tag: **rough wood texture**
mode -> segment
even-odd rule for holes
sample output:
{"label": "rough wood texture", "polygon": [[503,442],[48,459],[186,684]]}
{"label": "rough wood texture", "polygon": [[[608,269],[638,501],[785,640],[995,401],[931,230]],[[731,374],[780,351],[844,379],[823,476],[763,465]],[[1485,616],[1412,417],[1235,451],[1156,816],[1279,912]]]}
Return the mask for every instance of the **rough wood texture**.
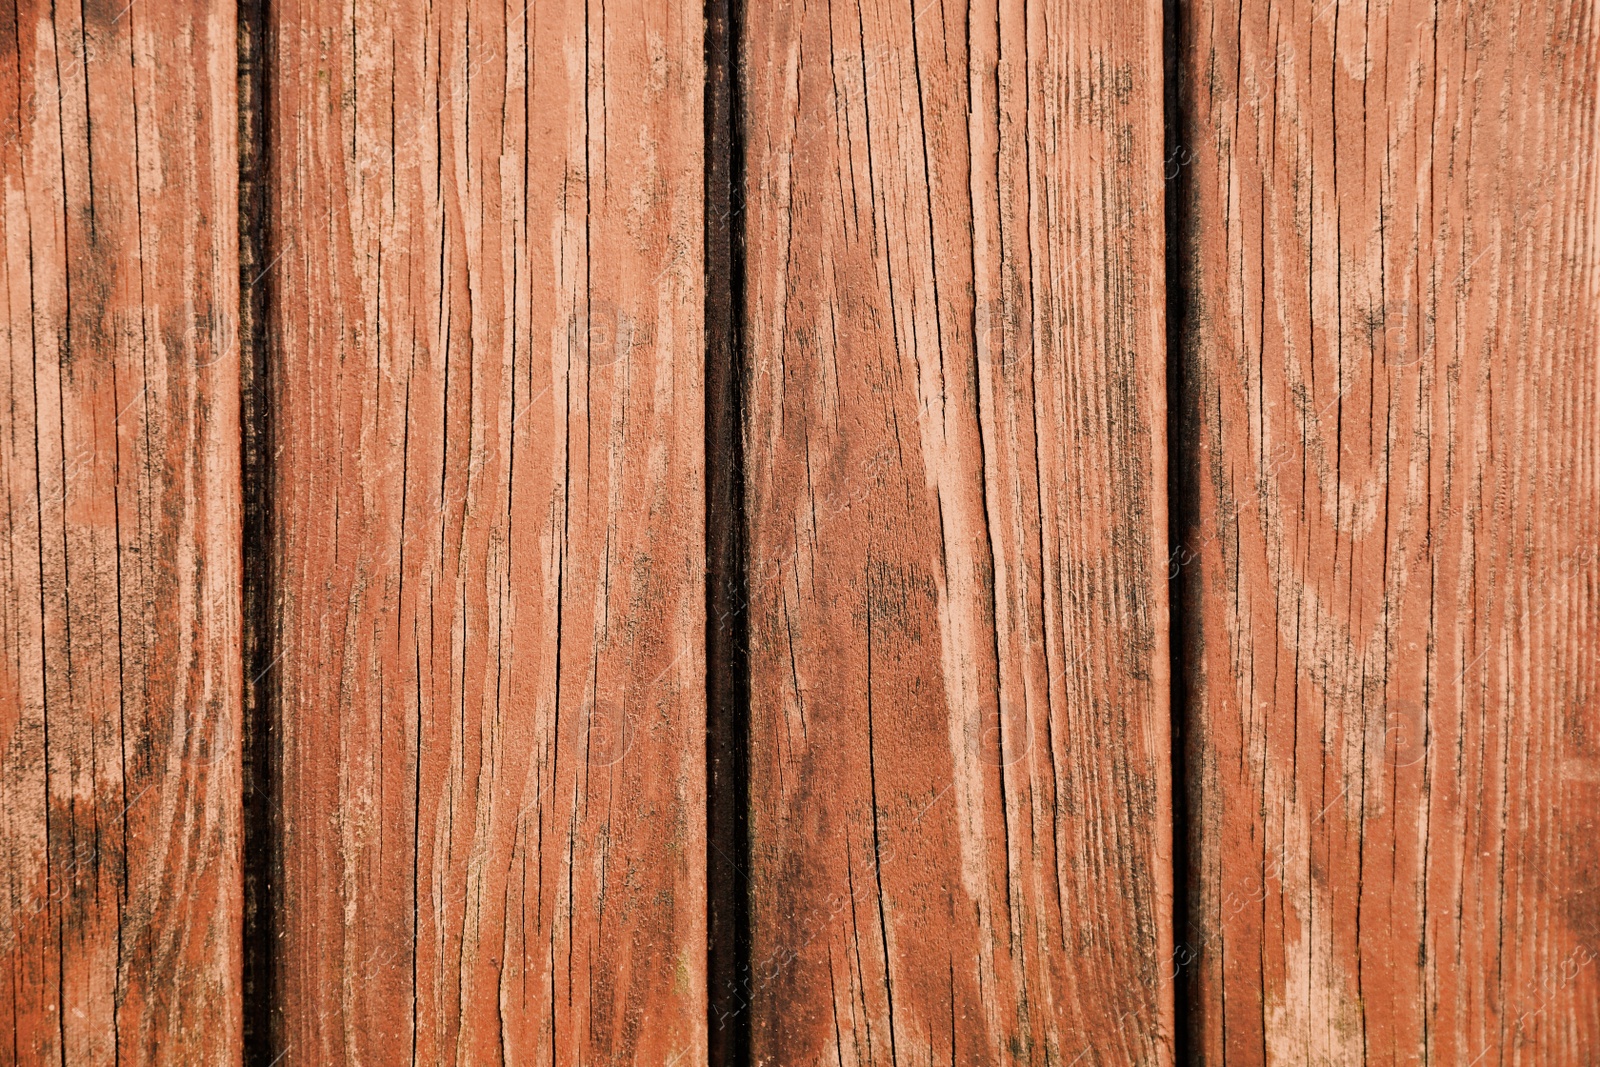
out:
{"label": "rough wood texture", "polygon": [[1187,312],[1182,361],[1184,496],[1194,518],[1183,539],[1189,725],[1188,796],[1195,837],[1185,944],[1197,956],[1191,1002],[1195,1054],[1205,1063],[1589,1063],[1600,1044],[1599,743],[1595,699],[1600,498],[1596,357],[1596,22],[1588,2],[1294,2],[1265,5],[1179,0],[1182,214],[1181,283]]}
{"label": "rough wood texture", "polygon": [[974,6],[899,3],[752,5],[744,36],[748,211],[748,488],[752,767],[752,1049],[756,1063],[1164,1063],[1172,1057],[1163,251],[1161,9],[1156,3]]}
{"label": "rough wood texture", "polygon": [[287,0],[273,4],[274,391],[284,871],[277,906],[281,1063],[691,1063],[706,1045],[702,230],[703,27],[699,8],[643,2],[514,4]]}
{"label": "rough wood texture", "polygon": [[0,362],[0,764],[0,1064],[224,1063],[239,1056],[239,459],[233,10],[226,5],[147,0],[138,5],[13,3],[0,13],[0,152],[6,360]]}

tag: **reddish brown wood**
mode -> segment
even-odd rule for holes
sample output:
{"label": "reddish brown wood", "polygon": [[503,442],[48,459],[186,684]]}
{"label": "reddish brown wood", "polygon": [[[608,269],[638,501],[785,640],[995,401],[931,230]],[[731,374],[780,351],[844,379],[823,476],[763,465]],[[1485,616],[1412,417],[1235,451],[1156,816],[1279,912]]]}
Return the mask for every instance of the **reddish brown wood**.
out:
{"label": "reddish brown wood", "polygon": [[1195,854],[1185,941],[1198,956],[1193,998],[1195,1053],[1207,1063],[1584,1063],[1600,1048],[1599,741],[1595,701],[1600,503],[1595,286],[1597,37],[1593,5],[1560,0],[1367,4],[1336,0],[1249,5],[1179,0],[1184,228],[1182,232],[1184,455],[1193,522],[1183,543],[1192,746],[1187,759]]}
{"label": "reddish brown wood", "polygon": [[903,3],[758,5],[745,12],[751,704],[752,1037],[756,1063],[1159,1063],[1172,1061],[1164,354],[1161,7],[1156,3],[971,6]]}
{"label": "reddish brown wood", "polygon": [[[1600,721],[1594,712],[1600,585],[1600,403],[1595,284],[1600,37],[1586,0],[1277,0],[1140,3],[755,5],[683,4],[274,0],[237,43],[234,10],[173,0],[51,5],[16,0],[0,14],[0,207],[7,351],[0,386],[0,1065],[41,1063],[636,1063],[1173,1063],[1583,1063],[1600,1047]],[[1167,573],[1180,575],[1182,912],[1173,946]],[[1177,548],[1167,552],[1165,178],[1175,194]],[[270,847],[249,862],[267,910],[242,923],[241,788]],[[236,61],[246,62],[246,240],[240,245]],[[277,730],[242,777],[244,700]],[[1174,148],[1162,154],[1164,27],[1172,35]],[[241,447],[260,516],[242,516]],[[708,946],[720,976],[749,975],[707,996]]]}
{"label": "reddish brown wood", "polygon": [[275,417],[283,877],[278,907],[281,1063],[692,1063],[705,1049],[705,757],[702,187],[702,24],[699,8],[634,2],[544,4],[362,0],[348,6],[288,0],[272,5]]}
{"label": "reddish brown wood", "polygon": [[0,1064],[225,1063],[240,1056],[239,945],[239,461],[233,9],[183,0],[146,0],[138,5],[13,3],[0,13],[0,184],[7,359],[0,361],[0,651]]}

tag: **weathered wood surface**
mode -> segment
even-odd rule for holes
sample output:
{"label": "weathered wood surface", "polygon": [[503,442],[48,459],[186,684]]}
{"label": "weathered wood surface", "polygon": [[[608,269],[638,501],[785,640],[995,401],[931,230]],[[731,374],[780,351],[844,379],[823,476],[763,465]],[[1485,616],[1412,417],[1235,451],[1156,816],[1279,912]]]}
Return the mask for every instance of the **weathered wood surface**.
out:
{"label": "weathered wood surface", "polygon": [[[1600,662],[1600,362],[1596,315],[1600,30],[1586,0],[1305,1],[1132,3],[611,4],[274,0],[236,42],[234,8],[172,0],[49,6],[20,0],[0,14],[0,208],[7,350],[0,399],[0,1063],[739,1063],[1585,1063],[1600,1049]],[[240,801],[268,849],[244,859],[262,912],[245,912]],[[241,768],[247,698],[274,728]],[[1178,575],[1177,656],[1168,647],[1167,575]],[[1177,534],[1168,551],[1169,386]],[[247,87],[241,172],[237,63]],[[1183,726],[1172,795],[1174,708]]]}
{"label": "weathered wood surface", "polygon": [[973,6],[874,4],[750,5],[743,40],[747,198],[747,423],[751,708],[752,1043],[754,1063],[1159,1063],[1172,1061],[1163,237],[1161,7],[1155,3]]}
{"label": "weathered wood surface", "polygon": [[7,359],[0,361],[0,745],[0,1064],[224,1063],[239,1056],[239,496],[234,17],[229,5],[147,0],[137,5],[15,3],[0,15],[0,190]]}
{"label": "weathered wood surface", "polygon": [[1328,0],[1260,5],[1178,0],[1180,140],[1182,347],[1184,493],[1194,519],[1181,540],[1188,708],[1187,790],[1194,846],[1182,956],[1195,955],[1189,1005],[1195,1054],[1206,1063],[1589,1063],[1600,1045],[1599,746],[1595,699],[1600,504],[1595,285],[1597,36],[1593,6],[1561,0],[1366,4]]}
{"label": "weathered wood surface", "polygon": [[689,1063],[704,1055],[706,1027],[702,235],[703,26],[698,5],[284,2],[271,5],[275,480],[283,872],[275,907],[280,1063]]}

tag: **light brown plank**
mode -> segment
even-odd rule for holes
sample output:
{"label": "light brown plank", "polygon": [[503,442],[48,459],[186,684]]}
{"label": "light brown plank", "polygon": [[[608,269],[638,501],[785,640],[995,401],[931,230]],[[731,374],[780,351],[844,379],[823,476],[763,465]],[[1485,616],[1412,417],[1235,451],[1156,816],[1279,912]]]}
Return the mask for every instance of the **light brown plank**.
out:
{"label": "light brown plank", "polygon": [[748,518],[750,531],[752,1000],[755,1063],[1171,1062],[1170,857],[1166,568],[1161,9],[1157,3],[960,6],[902,3],[758,5],[745,13],[748,221]]}
{"label": "light brown plank", "polygon": [[177,0],[148,0],[138,5],[13,3],[0,13],[0,206],[7,356],[0,373],[0,837],[0,1064],[224,1063],[240,1054],[239,699],[239,465],[234,57],[232,8]]}
{"label": "light brown plank", "polygon": [[692,1063],[705,1043],[702,155],[703,28],[699,8],[634,2],[545,4],[366,0],[343,6],[291,0],[272,4],[275,492],[284,868],[277,908],[281,1063]]}
{"label": "light brown plank", "polygon": [[1182,286],[1187,309],[1183,359],[1185,495],[1195,518],[1182,543],[1192,739],[1187,761],[1195,853],[1184,942],[1198,955],[1193,996],[1195,1054],[1208,1063],[1586,1063],[1600,1044],[1600,900],[1593,889],[1600,856],[1600,733],[1595,712],[1597,546],[1600,542],[1595,282],[1597,34],[1593,5],[1559,0],[1370,4],[1333,0],[1252,5],[1180,0]]}

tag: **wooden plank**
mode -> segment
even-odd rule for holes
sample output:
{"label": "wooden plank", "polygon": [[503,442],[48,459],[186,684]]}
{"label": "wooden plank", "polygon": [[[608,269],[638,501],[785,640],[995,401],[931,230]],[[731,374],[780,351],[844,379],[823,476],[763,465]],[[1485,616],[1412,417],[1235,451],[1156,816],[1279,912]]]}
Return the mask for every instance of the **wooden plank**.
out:
{"label": "wooden plank", "polygon": [[240,1056],[239,935],[239,467],[234,26],[232,7],[179,0],[147,0],[139,6],[14,3],[0,15],[0,158],[7,358],[0,366],[0,574],[0,1035],[0,1063],[222,1063]]}
{"label": "wooden plank", "polygon": [[703,29],[700,9],[630,0],[602,5],[360,0],[349,6],[290,0],[271,5],[275,479],[283,874],[276,906],[281,1063],[691,1062],[706,1040],[702,172]]}
{"label": "wooden plank", "polygon": [[1192,994],[1194,1054],[1204,1062],[1576,1063],[1600,1048],[1600,901],[1593,884],[1600,853],[1600,738],[1595,711],[1600,504],[1595,287],[1597,34],[1593,5],[1562,0],[1364,4],[1335,0],[1248,5],[1178,0],[1182,183],[1179,281],[1187,308],[1182,357],[1186,655],[1190,718],[1187,793],[1194,830],[1185,940],[1198,957]]}
{"label": "wooden plank", "polygon": [[1171,1062],[1170,858],[1166,567],[1161,8],[1158,3],[946,6],[900,3],[759,6],[746,14],[748,469],[751,718],[752,1042],[755,1063]]}

